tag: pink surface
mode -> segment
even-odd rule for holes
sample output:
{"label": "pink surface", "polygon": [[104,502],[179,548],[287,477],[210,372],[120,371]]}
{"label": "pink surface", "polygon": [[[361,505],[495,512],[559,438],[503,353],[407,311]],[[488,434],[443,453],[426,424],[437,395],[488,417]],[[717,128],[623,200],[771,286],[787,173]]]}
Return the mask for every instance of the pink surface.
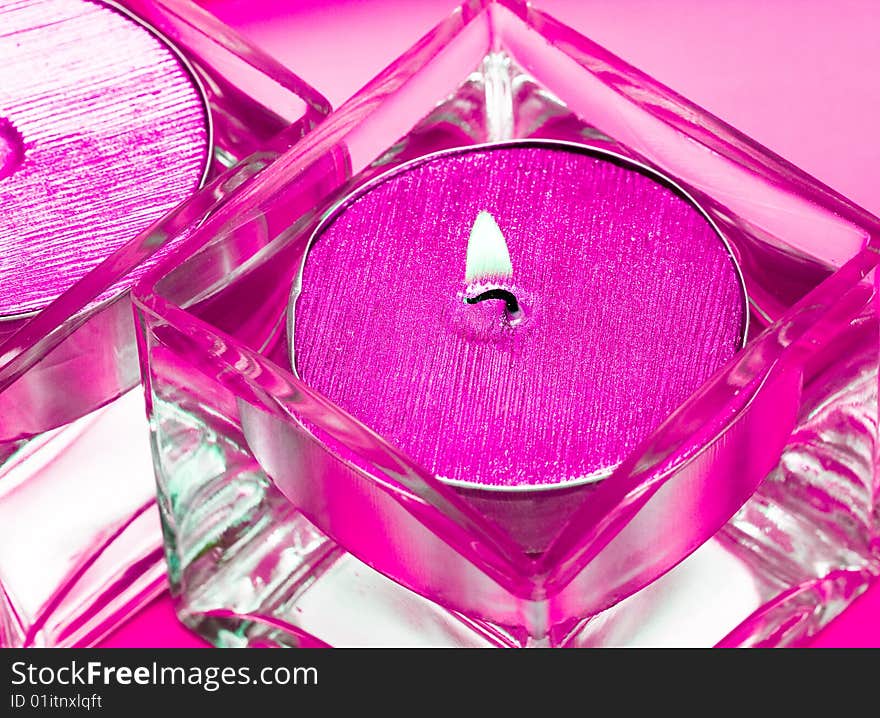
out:
{"label": "pink surface", "polygon": [[171,647],[190,648],[207,647],[207,644],[177,621],[170,598],[166,596],[152,603],[134,618],[119,628],[101,643],[99,647],[110,648],[126,648],[130,647],[161,648]]}
{"label": "pink surface", "polygon": [[[0,317],[38,310],[92,269],[110,253],[175,207],[198,187],[206,164],[208,129],[202,95],[176,54],[145,27],[101,4],[84,0],[18,0],[0,5],[0,215]],[[143,263],[135,274],[143,273],[154,260]]]}
{"label": "pink surface", "polygon": [[[742,345],[744,300],[741,281],[726,246],[707,220],[688,201],[647,174],[597,156],[546,145],[451,153],[407,167],[361,194],[319,232],[306,259],[296,311],[296,366],[301,378],[441,478],[461,485],[523,488],[580,482],[610,473],[665,418],[737,352]],[[470,231],[481,210],[494,216],[509,249],[514,275],[466,283],[465,262]],[[515,323],[506,319],[504,302],[495,299],[469,305],[463,300],[491,287],[509,290],[519,299],[521,315]]]}
{"label": "pink surface", "polygon": [[[873,126],[880,106],[880,86],[875,77],[880,61],[880,43],[876,42],[879,20],[873,0],[827,3],[820,0],[778,0],[772,3],[732,0],[707,3],[694,0],[627,0],[611,3],[595,0],[537,0],[536,4],[682,93],[870,210],[880,214],[880,188],[875,181],[880,151]],[[372,0],[273,2],[269,0],[218,0],[208,3],[220,17],[241,30],[291,66],[337,105],[457,4],[450,0]],[[880,646],[880,586],[875,586],[815,639],[814,646]],[[192,645],[193,640],[174,622],[167,599],[124,626],[106,645],[149,646]]]}

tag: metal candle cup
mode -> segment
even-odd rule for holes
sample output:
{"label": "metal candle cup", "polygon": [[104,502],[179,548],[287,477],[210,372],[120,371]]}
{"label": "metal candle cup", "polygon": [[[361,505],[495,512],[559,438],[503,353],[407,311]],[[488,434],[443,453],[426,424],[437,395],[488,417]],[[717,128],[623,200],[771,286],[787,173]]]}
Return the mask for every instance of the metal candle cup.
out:
{"label": "metal candle cup", "polygon": [[658,173],[602,150],[565,142],[501,143],[443,152],[406,164],[367,184],[330,212],[312,236],[299,279],[293,289],[289,313],[292,368],[302,379],[394,444],[489,515],[529,551],[540,552],[595,482],[605,477],[680,404],[743,345],[747,322],[746,297],[740,272],[723,237],[690,197]]}

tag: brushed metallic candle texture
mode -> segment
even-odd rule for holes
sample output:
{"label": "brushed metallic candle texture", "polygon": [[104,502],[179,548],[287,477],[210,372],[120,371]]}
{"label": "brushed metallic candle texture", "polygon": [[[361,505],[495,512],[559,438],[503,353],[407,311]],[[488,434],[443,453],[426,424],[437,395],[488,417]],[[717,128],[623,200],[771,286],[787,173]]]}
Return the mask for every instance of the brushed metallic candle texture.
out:
{"label": "brushed metallic candle texture", "polygon": [[[544,146],[480,149],[434,158],[396,174],[353,201],[317,236],[304,265],[301,294],[296,306],[295,363],[301,377],[443,479],[497,487],[552,485],[580,480],[611,469],[738,349],[742,340],[744,297],[739,276],[727,248],[706,219],[676,192],[639,171],[589,154]],[[526,318],[515,327],[505,322],[503,302],[466,303],[465,260],[468,235],[480,210],[492,213],[507,241],[514,270],[510,286],[522,303]]]}
{"label": "brushed metallic candle texture", "polygon": [[205,104],[190,75],[172,50],[143,26],[103,3],[84,0],[0,0],[0,317],[40,309],[112,252],[182,201],[198,187],[206,162],[208,135]]}

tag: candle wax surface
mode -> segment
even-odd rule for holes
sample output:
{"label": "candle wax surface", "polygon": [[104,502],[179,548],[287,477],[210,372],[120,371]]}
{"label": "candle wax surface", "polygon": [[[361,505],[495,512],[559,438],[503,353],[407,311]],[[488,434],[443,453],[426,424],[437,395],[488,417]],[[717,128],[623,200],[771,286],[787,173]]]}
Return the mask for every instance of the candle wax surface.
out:
{"label": "candle wax surface", "polygon": [[[349,201],[317,234],[304,263],[301,293],[296,301],[293,360],[301,378],[442,479],[478,487],[538,487],[576,482],[606,474],[741,347],[745,301],[740,276],[724,242],[700,212],[674,190],[644,172],[589,152],[547,145],[480,148],[432,157],[397,171]],[[512,277],[464,282],[468,236],[480,211],[492,214],[511,252]],[[508,288],[519,300],[523,317],[512,323],[501,300],[468,304],[464,299],[490,287]]]}
{"label": "candle wax surface", "polygon": [[192,77],[169,46],[131,18],[105,4],[83,0],[0,0],[0,316],[11,316],[40,309],[114,251],[184,200],[199,186],[206,165],[209,139],[205,103]]}

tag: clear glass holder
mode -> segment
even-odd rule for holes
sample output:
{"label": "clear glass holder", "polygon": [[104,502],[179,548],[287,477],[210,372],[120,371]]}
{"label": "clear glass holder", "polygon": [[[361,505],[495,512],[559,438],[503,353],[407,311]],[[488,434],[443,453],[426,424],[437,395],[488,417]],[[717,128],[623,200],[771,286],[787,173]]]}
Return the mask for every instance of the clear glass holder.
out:
{"label": "clear glass holder", "polygon": [[330,111],[325,100],[302,81],[188,0],[126,0],[112,4],[155,30],[179,52],[202,89],[209,113],[213,146],[204,186],[192,199],[108,257],[101,265],[35,316],[0,323],[0,646],[80,646],[93,644],[116,625],[167,587],[144,409],[140,391],[131,391],[140,379],[130,294],[124,290],[106,302],[96,300],[155,254],[165,255],[257,173],[318,123]]}
{"label": "clear glass holder", "polygon": [[[878,327],[875,296],[879,220],[623,61],[524,2],[502,0],[466,3],[238,193],[135,288],[134,295],[169,574],[180,619],[218,646],[600,646],[655,645],[783,646],[803,643],[865,588],[878,572],[876,478]],[[557,512],[552,491],[528,496],[526,510],[547,517],[551,537],[541,551],[527,550],[517,538],[523,507],[514,501],[490,506],[443,482],[293,375],[289,362],[286,304],[312,232],[329,208],[377,175],[435,151],[517,139],[554,139],[602,148],[657,170],[687,191],[721,230],[739,261],[750,300],[750,332],[745,348],[681,406],[604,480]]]}

